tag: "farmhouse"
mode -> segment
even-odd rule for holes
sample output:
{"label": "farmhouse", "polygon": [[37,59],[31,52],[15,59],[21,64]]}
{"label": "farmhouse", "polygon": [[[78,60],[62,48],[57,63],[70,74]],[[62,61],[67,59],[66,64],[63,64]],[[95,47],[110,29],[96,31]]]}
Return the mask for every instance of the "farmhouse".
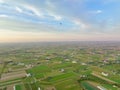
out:
{"label": "farmhouse", "polygon": [[72,61],[72,63],[77,63],[77,61]]}
{"label": "farmhouse", "polygon": [[108,76],[108,73],[102,72],[101,74],[104,76]]}

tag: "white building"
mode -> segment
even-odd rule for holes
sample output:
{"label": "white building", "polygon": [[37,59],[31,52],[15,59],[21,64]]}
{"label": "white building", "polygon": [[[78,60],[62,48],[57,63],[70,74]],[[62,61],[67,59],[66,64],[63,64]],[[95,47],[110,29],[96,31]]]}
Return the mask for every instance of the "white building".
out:
{"label": "white building", "polygon": [[101,74],[104,76],[108,76],[108,73],[102,72]]}

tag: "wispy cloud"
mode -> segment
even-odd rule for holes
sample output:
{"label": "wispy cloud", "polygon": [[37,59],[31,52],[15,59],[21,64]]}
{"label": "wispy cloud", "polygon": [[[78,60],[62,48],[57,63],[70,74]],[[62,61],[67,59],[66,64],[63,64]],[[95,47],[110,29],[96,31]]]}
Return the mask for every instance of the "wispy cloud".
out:
{"label": "wispy cloud", "polygon": [[43,18],[44,17],[44,13],[42,11],[41,12],[39,8],[39,10],[33,6],[29,5],[24,5],[25,8],[30,11],[34,13],[32,14],[34,14],[39,17]]}
{"label": "wispy cloud", "polygon": [[23,11],[21,8],[17,7],[15,7],[16,11],[19,11],[17,12],[22,13]]}
{"label": "wispy cloud", "polygon": [[0,18],[7,18],[8,16],[9,15],[1,14],[0,13]]}
{"label": "wispy cloud", "polygon": [[100,14],[104,12],[101,10],[96,10],[94,11],[90,11],[90,13],[95,14]]}

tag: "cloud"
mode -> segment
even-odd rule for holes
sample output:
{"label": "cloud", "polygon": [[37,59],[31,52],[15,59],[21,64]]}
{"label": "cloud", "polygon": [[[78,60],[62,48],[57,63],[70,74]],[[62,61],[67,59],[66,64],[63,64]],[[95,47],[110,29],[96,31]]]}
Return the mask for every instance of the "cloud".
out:
{"label": "cloud", "polygon": [[48,12],[48,15],[53,17],[55,21],[56,20],[58,21],[62,20],[62,17],[59,15],[57,15],[51,12]]}
{"label": "cloud", "polygon": [[96,14],[98,14],[102,13],[102,10],[98,10],[97,9]]}
{"label": "cloud", "polygon": [[26,10],[34,12],[32,13],[41,18],[45,17],[44,16],[44,14],[41,10],[40,12],[40,9],[33,7],[35,6],[25,4],[24,7]]}
{"label": "cloud", "polygon": [[78,25],[83,29],[84,29],[88,28],[88,24],[87,24],[83,22],[79,19],[76,19],[76,18],[72,21],[77,25]]}
{"label": "cloud", "polygon": [[0,0],[0,3],[4,3],[4,0]]}
{"label": "cloud", "polygon": [[92,10],[94,11],[89,11],[90,14],[100,14],[104,12],[101,10]]}
{"label": "cloud", "polygon": [[20,13],[24,12],[23,11],[22,9],[16,6],[15,8],[17,12],[18,11]]}
{"label": "cloud", "polygon": [[[38,33],[44,37],[45,39],[45,36],[43,35],[47,35],[52,38],[62,39],[64,39],[60,37],[63,36],[67,39],[71,37],[80,38],[86,37],[88,36],[89,38],[95,35],[100,35],[105,37],[106,34],[112,35],[111,32],[115,31],[114,34],[115,36],[119,30],[119,27],[115,26],[113,25],[115,24],[109,24],[108,19],[111,18],[113,19],[115,23],[119,23],[119,10],[115,8],[119,7],[120,6],[114,7],[114,5],[113,4],[110,8],[111,4],[110,5],[108,4],[112,2],[117,2],[117,0],[103,0],[99,1],[93,0],[57,0],[53,2],[52,0],[43,0],[45,1],[39,0],[34,1],[30,0],[0,0],[0,29],[14,31],[23,33],[27,32],[32,35],[31,33]],[[111,9],[112,8],[118,13],[113,13],[113,11]],[[106,4],[103,3],[105,2],[110,2]],[[115,27],[113,28],[111,30],[111,27]],[[10,17],[11,18],[6,18],[6,17]],[[92,4],[96,3],[95,4],[95,5]],[[68,37],[68,38],[65,37],[69,36]],[[48,34],[44,34],[45,33],[46,33]],[[34,34],[33,37],[35,36]],[[52,36],[53,34],[53,38]]]}
{"label": "cloud", "polygon": [[33,23],[35,22],[22,21],[18,20],[14,20],[11,18],[1,18],[0,23],[0,29],[7,30],[15,31],[28,32],[34,32],[32,33],[36,32],[40,33],[43,32],[41,33],[46,32],[51,33],[51,32],[55,33],[58,32],[58,29],[55,27],[51,25],[49,25],[45,23],[35,23],[37,22]]}
{"label": "cloud", "polygon": [[0,18],[7,18],[8,16],[9,15],[1,14],[0,13]]}

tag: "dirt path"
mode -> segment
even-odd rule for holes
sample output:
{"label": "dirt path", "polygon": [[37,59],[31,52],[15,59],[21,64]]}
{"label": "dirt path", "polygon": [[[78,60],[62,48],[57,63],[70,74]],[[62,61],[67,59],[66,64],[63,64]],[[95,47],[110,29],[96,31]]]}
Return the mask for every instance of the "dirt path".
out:
{"label": "dirt path", "polygon": [[116,82],[106,78],[94,73],[91,74],[93,75],[106,81],[112,83],[116,83]]}

